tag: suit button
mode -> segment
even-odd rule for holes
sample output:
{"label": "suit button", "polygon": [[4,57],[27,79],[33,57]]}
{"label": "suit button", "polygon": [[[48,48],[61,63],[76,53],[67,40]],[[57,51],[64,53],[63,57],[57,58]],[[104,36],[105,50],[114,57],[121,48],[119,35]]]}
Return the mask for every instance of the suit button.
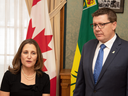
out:
{"label": "suit button", "polygon": [[96,93],[96,90],[92,91],[95,93]]}

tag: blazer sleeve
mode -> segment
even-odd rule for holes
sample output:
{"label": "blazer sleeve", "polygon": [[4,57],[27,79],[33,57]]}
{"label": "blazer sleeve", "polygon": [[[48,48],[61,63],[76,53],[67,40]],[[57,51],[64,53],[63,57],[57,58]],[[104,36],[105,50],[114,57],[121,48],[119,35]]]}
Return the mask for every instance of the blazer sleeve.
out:
{"label": "blazer sleeve", "polygon": [[44,83],[45,81],[44,87],[42,93],[45,94],[50,94],[50,79],[48,74],[45,74],[45,79]]}
{"label": "blazer sleeve", "polygon": [[10,92],[10,78],[11,80],[10,76],[12,74],[8,71],[6,71],[3,77],[0,89],[1,91]]}
{"label": "blazer sleeve", "polygon": [[[85,55],[83,54],[84,53],[84,50],[82,51],[81,60],[80,60],[80,65],[79,64],[78,75],[77,75],[76,86],[75,87],[74,93],[73,96],[85,96],[85,90],[87,89],[85,88],[86,84],[85,84],[85,77],[84,77],[84,72],[83,72],[83,59],[84,59],[84,56],[83,55]],[[84,48],[83,48],[84,49]]]}
{"label": "blazer sleeve", "polygon": [[43,73],[42,76],[38,76],[37,79],[37,85],[39,86],[38,89],[38,90],[42,92],[42,94],[50,94],[50,80],[49,75],[43,72],[41,73]]}

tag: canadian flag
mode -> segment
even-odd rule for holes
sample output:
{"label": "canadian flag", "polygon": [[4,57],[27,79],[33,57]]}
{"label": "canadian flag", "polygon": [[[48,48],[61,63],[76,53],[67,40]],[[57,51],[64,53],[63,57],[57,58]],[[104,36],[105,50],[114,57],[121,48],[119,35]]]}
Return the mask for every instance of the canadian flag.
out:
{"label": "canadian flag", "polygon": [[56,71],[55,58],[54,47],[53,34],[50,21],[49,15],[48,13],[47,0],[33,0],[33,2],[32,6],[30,19],[28,28],[27,35],[26,39],[30,39],[31,38],[35,40],[39,45],[43,55],[44,64],[44,68],[42,70],[46,72],[48,75],[49,73],[50,79],[50,96],[56,96]]}

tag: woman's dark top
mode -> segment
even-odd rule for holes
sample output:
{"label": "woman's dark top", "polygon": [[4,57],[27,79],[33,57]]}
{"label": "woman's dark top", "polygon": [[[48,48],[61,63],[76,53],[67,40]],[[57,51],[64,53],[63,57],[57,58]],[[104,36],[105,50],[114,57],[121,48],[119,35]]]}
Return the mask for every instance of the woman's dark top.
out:
{"label": "woman's dark top", "polygon": [[0,90],[2,91],[9,92],[10,92],[10,96],[42,96],[42,94],[50,94],[50,81],[49,77],[46,73],[42,72],[42,76],[38,76],[36,73],[36,84],[32,85],[26,85],[22,83],[21,82],[21,72],[20,72],[17,74],[16,75],[11,73],[10,71],[6,71],[5,73],[2,81]]}

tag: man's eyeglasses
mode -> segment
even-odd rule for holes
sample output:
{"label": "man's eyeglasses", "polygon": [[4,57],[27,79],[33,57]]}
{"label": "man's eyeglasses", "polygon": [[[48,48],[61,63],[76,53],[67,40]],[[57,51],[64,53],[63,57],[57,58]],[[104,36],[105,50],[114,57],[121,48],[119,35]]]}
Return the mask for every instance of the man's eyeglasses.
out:
{"label": "man's eyeglasses", "polygon": [[90,24],[91,28],[95,29],[98,25],[99,30],[100,29],[104,28],[106,24],[113,23],[111,22],[106,22],[108,23],[104,23],[94,24]]}

